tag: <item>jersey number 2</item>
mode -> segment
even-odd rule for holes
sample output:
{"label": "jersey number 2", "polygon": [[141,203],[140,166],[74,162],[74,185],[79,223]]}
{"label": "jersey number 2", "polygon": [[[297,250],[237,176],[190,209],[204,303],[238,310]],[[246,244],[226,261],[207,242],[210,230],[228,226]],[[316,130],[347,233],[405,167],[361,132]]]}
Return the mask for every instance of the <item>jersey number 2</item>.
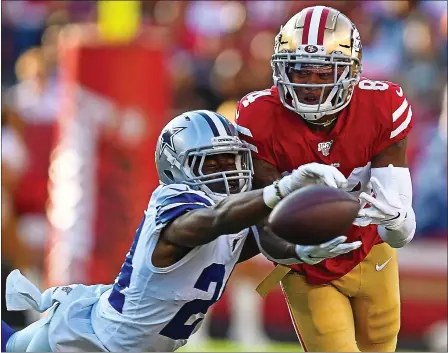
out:
{"label": "jersey number 2", "polygon": [[[183,305],[182,307],[173,318],[160,332],[160,334],[173,340],[188,339],[198,324],[202,321],[204,316],[208,310],[217,300],[223,284],[225,272],[225,265],[214,263],[203,270],[195,284],[194,288],[202,291],[207,292],[212,283],[216,283],[213,296],[210,300],[195,299]],[[199,314],[203,314],[192,322],[189,322],[191,317]]]}

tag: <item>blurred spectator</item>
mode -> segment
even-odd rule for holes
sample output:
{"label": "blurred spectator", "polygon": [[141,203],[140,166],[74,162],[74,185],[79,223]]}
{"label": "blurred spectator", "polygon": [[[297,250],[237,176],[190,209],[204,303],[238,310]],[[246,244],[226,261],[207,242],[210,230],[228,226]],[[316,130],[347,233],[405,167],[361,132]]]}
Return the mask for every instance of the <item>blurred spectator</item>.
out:
{"label": "blurred spectator", "polygon": [[2,127],[1,131],[2,139],[1,159],[2,167],[2,176],[1,180],[2,196],[2,213],[1,217],[2,235],[2,261],[16,268],[24,270],[28,268],[30,254],[22,240],[17,233],[17,213],[14,203],[14,195],[17,189],[18,181],[25,171],[28,165],[28,152],[20,135],[15,126],[9,122],[5,115],[2,112]]}
{"label": "blurred spectator", "polygon": [[1,161],[2,165],[1,192],[1,208],[2,258],[1,264],[2,294],[2,319],[6,320],[10,325],[19,328],[26,324],[26,318],[24,312],[7,312],[4,297],[6,278],[13,269],[17,268],[25,272],[29,266],[31,254],[27,245],[19,235],[17,229],[17,213],[14,206],[14,200],[13,196],[17,186],[17,181],[26,169],[28,160],[27,151],[15,124],[8,120],[2,110],[1,130],[2,138]]}
{"label": "blurred spectator", "polygon": [[16,73],[19,83],[10,88],[5,96],[5,103],[7,111],[7,118],[21,123],[20,132],[28,152],[28,163],[26,168],[17,180],[17,187],[13,193],[15,209],[20,217],[18,224],[21,236],[32,246],[38,250],[33,258],[35,266],[41,267],[43,259],[43,250],[45,243],[47,228],[47,223],[45,217],[46,204],[48,196],[47,186],[49,161],[54,137],[54,126],[59,103],[59,92],[56,73],[57,57],[55,27],[50,27],[44,34],[42,47],[37,47],[29,49],[21,55],[16,64]]}
{"label": "blurred spectator", "polygon": [[438,126],[434,126],[430,131],[426,140],[430,141],[422,153],[420,162],[414,175],[414,185],[415,193],[414,202],[417,221],[417,234],[436,235],[446,238],[448,221],[447,186],[447,103],[447,86],[445,86],[445,90],[441,113]]}

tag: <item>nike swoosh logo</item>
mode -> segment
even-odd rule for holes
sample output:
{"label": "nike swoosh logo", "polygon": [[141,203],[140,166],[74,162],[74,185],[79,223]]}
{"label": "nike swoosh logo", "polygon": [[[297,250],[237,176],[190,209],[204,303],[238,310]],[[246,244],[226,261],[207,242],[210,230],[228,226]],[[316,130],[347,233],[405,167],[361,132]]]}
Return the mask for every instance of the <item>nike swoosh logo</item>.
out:
{"label": "nike swoosh logo", "polygon": [[377,269],[375,270],[379,272],[380,271],[389,263],[392,258],[391,256],[390,258],[381,265],[376,264],[375,268]]}
{"label": "nike swoosh logo", "polygon": [[400,97],[404,96],[403,95],[403,91],[401,86],[399,90],[400,91],[396,90],[397,95]]}

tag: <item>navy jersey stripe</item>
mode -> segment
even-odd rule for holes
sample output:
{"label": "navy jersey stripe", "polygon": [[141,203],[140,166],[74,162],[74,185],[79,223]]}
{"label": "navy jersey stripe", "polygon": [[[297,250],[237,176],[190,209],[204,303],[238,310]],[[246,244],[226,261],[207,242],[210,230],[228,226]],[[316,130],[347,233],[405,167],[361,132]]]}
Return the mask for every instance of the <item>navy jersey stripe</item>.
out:
{"label": "navy jersey stripe", "polygon": [[123,264],[120,272],[117,278],[110,295],[108,300],[111,305],[117,312],[122,313],[123,308],[125,301],[125,296],[122,292],[125,288],[129,287],[133,270],[132,262],[133,258],[140,235],[146,218],[144,216],[139,227],[136,232],[134,239],[129,252],[126,256],[125,262]]}
{"label": "navy jersey stripe", "polygon": [[162,210],[161,212],[157,214],[155,222],[156,222],[156,225],[162,224],[166,224],[174,220],[185,213],[192,210],[202,208],[206,208],[206,206],[202,204],[193,204],[189,203],[191,204],[183,204],[165,211]]}
{"label": "navy jersey stripe", "polygon": [[197,194],[193,193],[183,193],[178,195],[166,198],[156,207],[159,208],[165,207],[171,204],[180,203],[202,203],[208,206],[212,206],[212,203],[207,199]]}

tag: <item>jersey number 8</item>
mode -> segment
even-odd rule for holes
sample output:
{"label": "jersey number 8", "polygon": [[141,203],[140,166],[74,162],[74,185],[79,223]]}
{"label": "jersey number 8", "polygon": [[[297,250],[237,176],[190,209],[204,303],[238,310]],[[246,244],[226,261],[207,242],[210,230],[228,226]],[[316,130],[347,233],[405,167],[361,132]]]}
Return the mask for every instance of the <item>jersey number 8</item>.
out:
{"label": "jersey number 8", "polygon": [[383,91],[388,89],[390,87],[389,86],[386,82],[382,81],[363,80],[359,82],[359,87],[360,89],[369,90],[378,90]]}

